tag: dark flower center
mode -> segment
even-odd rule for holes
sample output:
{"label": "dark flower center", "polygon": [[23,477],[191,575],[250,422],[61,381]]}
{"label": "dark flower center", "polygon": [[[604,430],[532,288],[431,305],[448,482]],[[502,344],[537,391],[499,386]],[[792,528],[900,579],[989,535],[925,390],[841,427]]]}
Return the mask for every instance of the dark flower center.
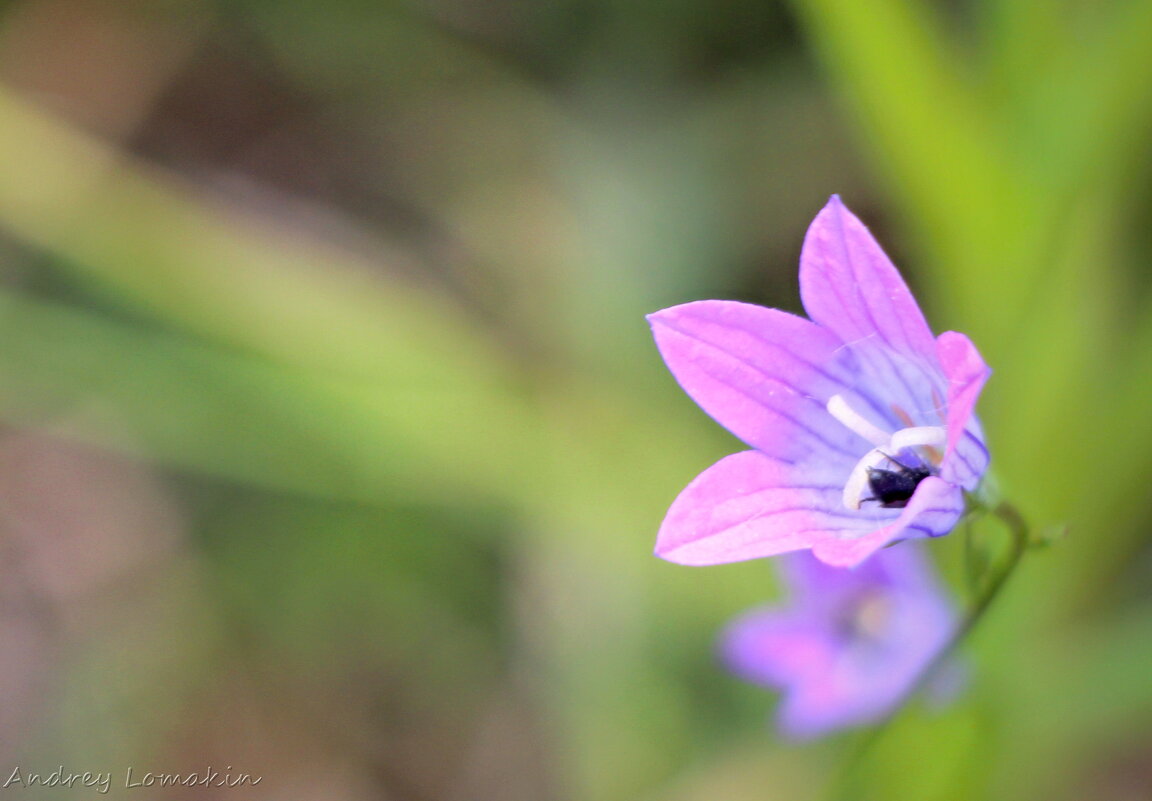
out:
{"label": "dark flower center", "polygon": [[886,469],[871,467],[867,468],[868,483],[873,496],[867,500],[879,501],[882,508],[904,508],[920,482],[932,474],[931,470],[924,466],[911,467],[891,459],[897,469]]}
{"label": "dark flower center", "polygon": [[849,642],[865,644],[883,641],[886,632],[891,625],[893,609],[893,599],[885,592],[877,588],[872,588],[858,593],[845,600],[839,611],[836,622],[838,634]]}
{"label": "dark flower center", "polygon": [[[947,442],[947,431],[945,426],[909,426],[890,434],[861,415],[841,395],[833,395],[826,404],[828,411],[839,423],[875,446],[860,458],[849,475],[844,487],[843,502],[846,508],[856,510],[866,501],[877,501],[882,508],[904,508],[922,480],[936,474]],[[912,417],[895,405],[894,410],[902,422],[912,422]],[[871,497],[862,497],[867,489],[871,491]]]}

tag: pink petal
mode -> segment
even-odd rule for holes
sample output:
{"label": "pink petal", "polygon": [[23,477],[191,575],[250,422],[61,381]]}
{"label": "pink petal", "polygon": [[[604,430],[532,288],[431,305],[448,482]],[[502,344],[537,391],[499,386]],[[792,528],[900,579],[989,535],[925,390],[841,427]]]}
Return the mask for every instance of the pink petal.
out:
{"label": "pink petal", "polygon": [[920,482],[914,495],[897,520],[864,536],[856,538],[822,538],[812,546],[814,555],[827,564],[839,567],[852,567],[859,564],[879,549],[898,539],[911,537],[938,536],[948,533],[964,513],[965,507],[962,490],[939,477],[931,476]]}
{"label": "pink petal", "polygon": [[769,455],[793,462],[815,452],[855,460],[859,446],[853,435],[826,413],[825,402],[833,394],[850,392],[851,374],[846,372],[847,354],[837,354],[842,344],[834,335],[807,320],[787,313],[750,304],[724,301],[699,301],[665,309],[648,316],[659,350],[679,384],[709,415],[746,443]]}
{"label": "pink petal", "polygon": [[923,360],[925,365],[936,365],[936,349],[932,334],[921,311],[903,279],[865,226],[834,194],[809,227],[801,253],[800,286],[804,307],[813,321],[835,332],[846,344],[877,336],[896,352]]}
{"label": "pink petal", "polygon": [[947,396],[948,414],[947,425],[949,434],[948,449],[954,448],[970,417],[983,385],[991,373],[975,346],[966,335],[952,331],[942,333],[937,341],[939,359],[948,382]]}
{"label": "pink petal", "polygon": [[745,451],[725,457],[698,476],[673,502],[658,533],[656,554],[669,561],[689,565],[719,564],[769,556],[811,547],[816,543],[838,536],[858,536],[893,520],[893,509],[847,510],[842,505],[843,477],[834,471],[795,466],[772,459],[757,451]]}
{"label": "pink petal", "polygon": [[729,669],[746,680],[771,686],[787,686],[822,668],[835,658],[836,642],[810,620],[788,608],[767,607],[754,610],[744,614],[729,624],[722,637],[722,656]]}
{"label": "pink petal", "polygon": [[944,478],[955,483],[968,484],[964,477],[973,475],[977,481],[987,465],[987,454],[982,445],[978,428],[973,419],[973,410],[984,384],[991,373],[975,346],[964,334],[949,331],[941,334],[937,341],[939,359],[948,382],[947,393],[947,422],[948,440],[942,472]]}
{"label": "pink petal", "polygon": [[[806,554],[784,556],[780,561],[791,600],[786,606],[759,608],[736,619],[724,633],[723,652],[728,666],[742,678],[782,689],[785,695],[777,713],[782,734],[793,739],[807,739],[847,727],[876,722],[911,688],[922,670],[939,652],[953,632],[956,617],[921,549],[911,543],[881,550],[854,570],[831,567]],[[852,625],[871,599],[880,603],[866,633]]]}

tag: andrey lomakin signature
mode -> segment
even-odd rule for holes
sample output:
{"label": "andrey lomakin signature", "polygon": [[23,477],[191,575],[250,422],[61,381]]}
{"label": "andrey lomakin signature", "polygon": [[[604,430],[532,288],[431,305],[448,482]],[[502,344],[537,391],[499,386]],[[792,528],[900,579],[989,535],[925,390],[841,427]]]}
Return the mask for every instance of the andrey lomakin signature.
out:
{"label": "andrey lomakin signature", "polygon": [[[132,766],[126,769],[123,785],[126,789],[175,786],[192,787],[220,787],[257,786],[264,777],[241,772],[233,775],[231,764],[222,773],[209,766],[202,772],[183,773],[137,772]],[[40,773],[23,770],[19,765],[15,767],[0,786],[0,790],[36,787],[69,787],[94,789],[101,794],[107,794],[115,778],[113,772],[80,772],[66,771],[62,765],[48,773]]]}

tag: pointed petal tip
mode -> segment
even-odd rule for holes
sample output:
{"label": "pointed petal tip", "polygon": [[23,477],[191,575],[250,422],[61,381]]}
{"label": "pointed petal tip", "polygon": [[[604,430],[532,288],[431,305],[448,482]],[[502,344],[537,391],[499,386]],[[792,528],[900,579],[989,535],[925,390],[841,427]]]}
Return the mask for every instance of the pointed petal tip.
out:
{"label": "pointed petal tip", "polygon": [[655,545],[653,550],[653,554],[660,559],[676,564],[685,564],[682,558],[678,558],[676,554],[681,548],[682,543],[674,540],[668,529],[668,522],[665,520],[658,531]]}
{"label": "pointed petal tip", "polygon": [[680,306],[673,306],[661,309],[645,315],[645,319],[651,328],[655,329],[659,325],[667,325],[679,315],[678,311],[684,304]]}
{"label": "pointed petal tip", "polygon": [[809,230],[818,229],[822,226],[835,226],[835,230],[841,230],[845,224],[858,224],[867,230],[863,223],[847,205],[839,194],[832,194],[824,206],[817,214],[810,226]]}
{"label": "pointed petal tip", "polygon": [[826,212],[845,213],[852,214],[838,193],[832,193],[822,210],[822,213]]}
{"label": "pointed petal tip", "polygon": [[678,317],[687,309],[697,304],[704,303],[706,301],[692,301],[675,305],[663,308],[645,315],[645,318],[651,326],[659,323],[665,323]]}
{"label": "pointed petal tip", "polygon": [[713,561],[701,560],[698,553],[694,559],[692,549],[674,545],[662,544],[659,539],[653,552],[656,557],[673,564],[692,567],[717,564]]}

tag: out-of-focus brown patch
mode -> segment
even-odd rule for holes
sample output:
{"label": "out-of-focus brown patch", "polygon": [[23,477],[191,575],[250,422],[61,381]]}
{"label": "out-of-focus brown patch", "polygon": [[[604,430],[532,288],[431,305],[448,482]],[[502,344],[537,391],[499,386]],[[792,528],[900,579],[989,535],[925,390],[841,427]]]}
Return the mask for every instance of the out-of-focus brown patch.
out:
{"label": "out-of-focus brown patch", "polygon": [[174,1],[163,4],[165,13],[159,13],[153,0],[29,0],[6,12],[0,32],[0,78],[43,105],[108,138],[120,139],[132,132],[148,112],[151,103],[198,42],[204,19],[198,4]]}
{"label": "out-of-focus brown patch", "polygon": [[162,484],[142,465],[127,458],[33,432],[10,431],[0,435],[0,699],[0,758],[14,757],[35,733],[37,721],[47,719],[56,694],[58,671],[68,671],[62,657],[128,604],[140,605],[140,598],[130,592],[140,578],[162,575],[181,538],[181,521]]}
{"label": "out-of-focus brown patch", "polygon": [[16,432],[0,438],[0,518],[26,582],[45,600],[58,605],[78,602],[167,559],[180,538],[180,519],[161,483],[143,466],[129,458],[36,433]]}

